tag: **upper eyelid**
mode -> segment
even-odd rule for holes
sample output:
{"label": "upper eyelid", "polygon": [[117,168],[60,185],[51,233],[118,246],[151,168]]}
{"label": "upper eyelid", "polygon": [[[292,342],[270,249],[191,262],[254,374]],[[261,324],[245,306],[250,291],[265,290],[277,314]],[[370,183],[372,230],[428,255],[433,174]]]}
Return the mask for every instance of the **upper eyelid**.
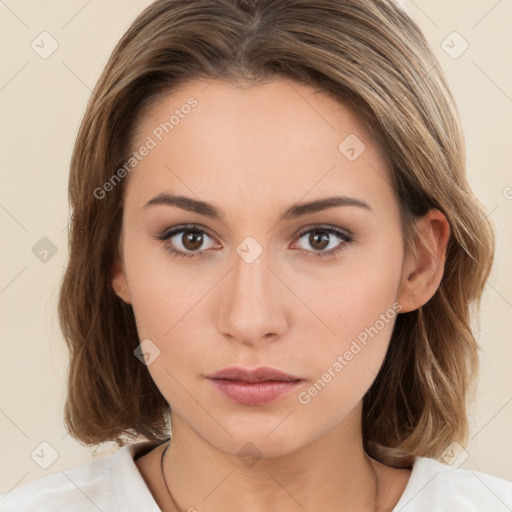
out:
{"label": "upper eyelid", "polygon": [[328,224],[316,224],[309,227],[306,227],[300,230],[299,231],[296,236],[302,236],[307,233],[316,229],[320,231],[323,229],[337,231],[348,236],[352,237],[353,235],[351,231],[345,228],[335,226]]}

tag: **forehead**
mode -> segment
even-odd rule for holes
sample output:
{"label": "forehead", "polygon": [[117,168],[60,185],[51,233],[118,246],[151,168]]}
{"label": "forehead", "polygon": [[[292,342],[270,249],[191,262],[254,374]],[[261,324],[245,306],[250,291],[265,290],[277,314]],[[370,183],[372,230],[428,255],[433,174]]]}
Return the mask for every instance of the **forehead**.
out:
{"label": "forehead", "polygon": [[190,81],[159,100],[142,116],[132,150],[137,152],[144,145],[152,146],[130,174],[127,199],[142,206],[141,202],[167,190],[208,199],[219,204],[239,201],[238,206],[257,201],[288,203],[321,197],[333,192],[363,196],[366,201],[386,203],[388,208],[394,200],[389,167],[385,154],[365,129],[363,123],[352,109],[326,93],[285,79],[276,79],[267,83],[243,88],[221,81]]}

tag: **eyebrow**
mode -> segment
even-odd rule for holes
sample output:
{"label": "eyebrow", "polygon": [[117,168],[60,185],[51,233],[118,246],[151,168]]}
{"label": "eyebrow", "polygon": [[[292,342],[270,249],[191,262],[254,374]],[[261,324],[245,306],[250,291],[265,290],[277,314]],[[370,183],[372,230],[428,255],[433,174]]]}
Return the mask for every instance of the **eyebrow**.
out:
{"label": "eyebrow", "polygon": [[[283,213],[280,220],[289,220],[335,207],[343,207],[352,206],[373,210],[365,201],[352,197],[336,195],[307,202],[294,204],[287,208]],[[222,221],[225,216],[223,212],[212,205],[206,202],[179,195],[174,195],[167,193],[161,193],[153,198],[144,205],[144,208],[159,205],[173,206],[211,218],[215,218]]]}

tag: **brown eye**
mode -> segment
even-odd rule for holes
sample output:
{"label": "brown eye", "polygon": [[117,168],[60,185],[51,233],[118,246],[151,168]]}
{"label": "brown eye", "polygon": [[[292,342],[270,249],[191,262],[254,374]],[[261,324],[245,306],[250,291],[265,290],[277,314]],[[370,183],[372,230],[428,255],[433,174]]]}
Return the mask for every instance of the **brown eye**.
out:
{"label": "brown eye", "polygon": [[165,248],[172,254],[176,256],[187,257],[202,257],[207,249],[215,247],[215,243],[211,242],[209,247],[205,245],[210,235],[204,230],[192,225],[193,226],[184,226],[173,228],[165,232],[156,238],[165,243]]}
{"label": "brown eye", "polygon": [[187,231],[182,235],[181,240],[183,246],[188,250],[193,251],[197,251],[201,246],[204,242],[203,234],[198,231]]}
{"label": "brown eye", "polygon": [[[306,245],[308,245],[314,250],[304,249],[308,252],[312,252],[316,256],[330,256],[344,249],[348,243],[353,242],[353,237],[348,233],[332,227],[323,227],[319,226],[300,233],[299,240],[304,238],[306,241]],[[330,250],[324,250],[330,246]]]}
{"label": "brown eye", "polygon": [[309,238],[308,241],[315,250],[321,251],[326,248],[329,244],[330,235],[328,233],[316,231],[309,234]]}

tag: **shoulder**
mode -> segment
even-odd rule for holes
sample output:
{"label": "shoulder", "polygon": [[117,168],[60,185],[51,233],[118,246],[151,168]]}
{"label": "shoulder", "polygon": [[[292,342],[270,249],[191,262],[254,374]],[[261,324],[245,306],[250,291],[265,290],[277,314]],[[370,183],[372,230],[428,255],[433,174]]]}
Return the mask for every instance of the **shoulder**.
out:
{"label": "shoulder", "polygon": [[512,482],[481,472],[453,467],[430,458],[418,457],[414,464],[410,479],[404,493],[392,512],[433,512],[451,512],[455,511],[474,512],[488,511],[497,512],[509,512],[512,508]]}
{"label": "shoulder", "polygon": [[131,507],[137,504],[147,506],[147,510],[159,510],[152,508],[154,502],[149,491],[136,467],[133,457],[136,452],[153,443],[140,442],[124,446],[114,454],[68,470],[41,478],[15,488],[0,498],[0,512],[52,512],[61,507],[76,512],[84,512],[94,510],[133,510]]}
{"label": "shoulder", "polygon": [[4,496],[0,502],[0,512],[28,511],[37,510],[44,511],[57,510],[57,507],[69,508],[70,503],[74,506],[73,510],[82,511],[88,510],[92,500],[100,499],[104,501],[105,495],[108,491],[109,483],[109,466],[111,456],[93,461],[87,464],[34,480],[12,490]]}

